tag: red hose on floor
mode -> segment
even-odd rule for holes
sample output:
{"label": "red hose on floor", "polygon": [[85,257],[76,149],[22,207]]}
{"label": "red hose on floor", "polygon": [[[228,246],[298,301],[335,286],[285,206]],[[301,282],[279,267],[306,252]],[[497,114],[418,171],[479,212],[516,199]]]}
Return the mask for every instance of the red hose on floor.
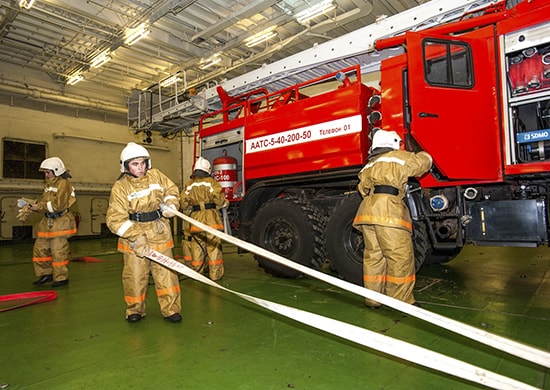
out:
{"label": "red hose on floor", "polygon": [[25,300],[21,303],[17,303],[12,306],[10,306],[3,308],[0,307],[0,312],[2,312],[34,304],[39,303],[55,300],[57,297],[57,292],[52,290],[46,290],[48,291],[31,292],[12,294],[0,296],[0,303],[5,302],[14,301],[18,301]]}

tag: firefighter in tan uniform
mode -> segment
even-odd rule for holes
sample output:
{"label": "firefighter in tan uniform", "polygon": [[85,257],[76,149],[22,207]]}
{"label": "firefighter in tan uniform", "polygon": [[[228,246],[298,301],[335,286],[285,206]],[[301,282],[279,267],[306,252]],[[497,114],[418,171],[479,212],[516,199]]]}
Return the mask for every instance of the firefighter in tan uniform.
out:
{"label": "firefighter in tan uniform", "polygon": [[[211,175],[211,165],[205,158],[199,157],[196,161],[191,179],[185,183],[181,196],[181,206],[184,212],[198,221],[223,232],[223,224],[219,210],[229,205],[221,186]],[[221,279],[224,273],[221,239],[192,225],[190,231],[192,238],[191,243],[193,263],[191,267],[199,272],[203,271],[207,264],[210,278],[215,281]]]}
{"label": "firefighter in tan uniform", "polygon": [[159,264],[149,260],[145,256],[151,248],[171,258],[174,244],[170,224],[168,218],[175,216],[169,210],[177,210],[179,206],[179,189],[170,179],[157,169],[151,168],[151,161],[149,153],[143,146],[131,142],[121,151],[121,175],[112,188],[106,219],[107,225],[112,232],[119,236],[118,250],[123,253],[124,263],[122,274],[124,297],[126,304],[126,319],[130,322],[139,322],[146,314],[146,295],[148,284],[149,272],[153,276],[157,297],[163,317],[171,322],[181,322],[181,302],[179,280],[175,273]]}
{"label": "firefighter in tan uniform", "polygon": [[68,209],[76,202],[74,190],[69,179],[71,177],[60,158],[56,157],[51,157],[42,162],[39,169],[45,173],[45,184],[42,198],[36,202],[29,199],[18,199],[18,206],[22,208],[18,216],[23,222],[31,211],[44,212],[44,218],[39,222],[37,236],[34,244],[32,261],[35,275],[38,279],[32,284],[41,285],[52,281],[52,288],[69,284],[69,276],[68,267],[70,250],[68,239],[77,232],[75,217]]}
{"label": "firefighter in tan uniform", "polygon": [[[371,153],[364,168],[360,171],[358,189],[363,198],[354,220],[354,226],[362,232],[365,246],[363,261],[363,278],[365,287],[408,303],[418,305],[413,295],[415,280],[415,271],[414,252],[412,240],[412,222],[409,211],[404,201],[406,185],[409,178],[424,175],[432,166],[432,157],[424,151],[417,153],[400,150],[401,139],[395,131],[378,130],[373,136]],[[371,308],[379,307],[381,303],[365,298],[366,305]]]}
{"label": "firefighter in tan uniform", "polygon": [[192,236],[190,232],[191,224],[184,220],[183,223],[182,240],[181,245],[182,249],[183,263],[187,266],[195,270],[199,269],[193,261],[192,252]]}

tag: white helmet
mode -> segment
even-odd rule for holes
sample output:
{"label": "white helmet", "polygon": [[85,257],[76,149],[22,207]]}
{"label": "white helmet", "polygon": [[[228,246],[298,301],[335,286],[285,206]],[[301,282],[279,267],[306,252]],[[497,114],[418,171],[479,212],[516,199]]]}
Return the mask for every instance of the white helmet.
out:
{"label": "white helmet", "polygon": [[132,160],[141,157],[147,159],[147,169],[151,169],[151,159],[149,153],[146,148],[133,142],[129,142],[125,148],[122,151],[120,156],[121,172],[125,172],[128,171],[128,163]]}
{"label": "white helmet", "polygon": [[209,174],[211,174],[211,166],[210,162],[206,159],[202,157],[199,157],[195,163],[194,168],[194,170],[201,170]]}
{"label": "white helmet", "polygon": [[61,159],[57,157],[50,157],[52,158],[45,159],[41,164],[39,168],[42,171],[49,170],[53,171],[53,172],[55,176],[60,176],[66,172],[66,169]]}
{"label": "white helmet", "polygon": [[373,136],[371,149],[375,150],[373,149],[380,147],[386,147],[391,148],[396,150],[400,149],[400,144],[402,140],[400,136],[394,131],[389,131],[380,129],[375,132]]}

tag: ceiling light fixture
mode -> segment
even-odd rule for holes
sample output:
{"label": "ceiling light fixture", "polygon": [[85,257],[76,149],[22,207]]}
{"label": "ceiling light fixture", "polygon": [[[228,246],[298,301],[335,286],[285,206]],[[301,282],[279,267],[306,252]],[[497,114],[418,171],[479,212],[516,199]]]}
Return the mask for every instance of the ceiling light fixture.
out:
{"label": "ceiling light fixture", "polygon": [[183,81],[183,80],[179,71],[178,73],[177,73],[166,78],[162,80],[161,80],[159,84],[161,88],[165,88],[179,83]]}
{"label": "ceiling light fixture", "polygon": [[203,61],[200,61],[204,63],[198,67],[201,68],[199,69],[204,70],[222,61],[222,57],[218,54],[220,53],[217,53],[211,56],[207,59]]}
{"label": "ceiling light fixture", "polygon": [[85,78],[80,74],[74,74],[68,78],[66,84],[69,85],[73,85],[79,82]]}
{"label": "ceiling light fixture", "polygon": [[109,51],[106,51],[102,53],[93,58],[90,64],[90,66],[94,68],[98,68],[103,65],[107,62],[111,60],[112,58]]}
{"label": "ceiling light fixture", "polygon": [[302,24],[306,24],[312,19],[322,14],[330,11],[336,8],[336,6],[333,2],[333,0],[324,0],[296,14],[295,17],[298,23]]}
{"label": "ceiling light fixture", "polygon": [[140,40],[152,32],[149,28],[149,25],[146,23],[142,23],[137,27],[132,29],[128,29],[126,32],[125,36],[124,41],[125,44],[130,46],[136,43]]}
{"label": "ceiling light fixture", "polygon": [[20,0],[19,2],[19,6],[20,8],[24,8],[28,10],[32,7],[35,1],[36,0]]}
{"label": "ceiling light fixture", "polygon": [[252,47],[264,42],[276,36],[277,36],[277,32],[273,31],[279,26],[274,26],[270,27],[260,32],[245,40],[245,43],[247,47]]}

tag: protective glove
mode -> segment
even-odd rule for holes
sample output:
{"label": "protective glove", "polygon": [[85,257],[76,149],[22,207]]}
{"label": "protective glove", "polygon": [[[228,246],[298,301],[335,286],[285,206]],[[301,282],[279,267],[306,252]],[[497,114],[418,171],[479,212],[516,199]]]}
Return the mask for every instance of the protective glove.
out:
{"label": "protective glove", "polygon": [[149,253],[150,249],[145,235],[140,235],[135,241],[130,244],[130,247],[138,257],[145,257],[145,255]]}
{"label": "protective glove", "polygon": [[36,204],[36,201],[32,199],[26,198],[21,198],[17,200],[17,204],[18,208],[22,208],[27,205],[32,205]]}
{"label": "protective glove", "polygon": [[171,218],[175,216],[176,214],[173,212],[177,210],[175,206],[176,205],[170,204],[161,203],[160,206],[161,212],[162,210],[162,215],[166,218]]}
{"label": "protective glove", "polygon": [[16,217],[19,221],[24,222],[25,222],[28,217],[32,212],[31,205],[29,204],[27,204],[20,208],[20,209]]}

